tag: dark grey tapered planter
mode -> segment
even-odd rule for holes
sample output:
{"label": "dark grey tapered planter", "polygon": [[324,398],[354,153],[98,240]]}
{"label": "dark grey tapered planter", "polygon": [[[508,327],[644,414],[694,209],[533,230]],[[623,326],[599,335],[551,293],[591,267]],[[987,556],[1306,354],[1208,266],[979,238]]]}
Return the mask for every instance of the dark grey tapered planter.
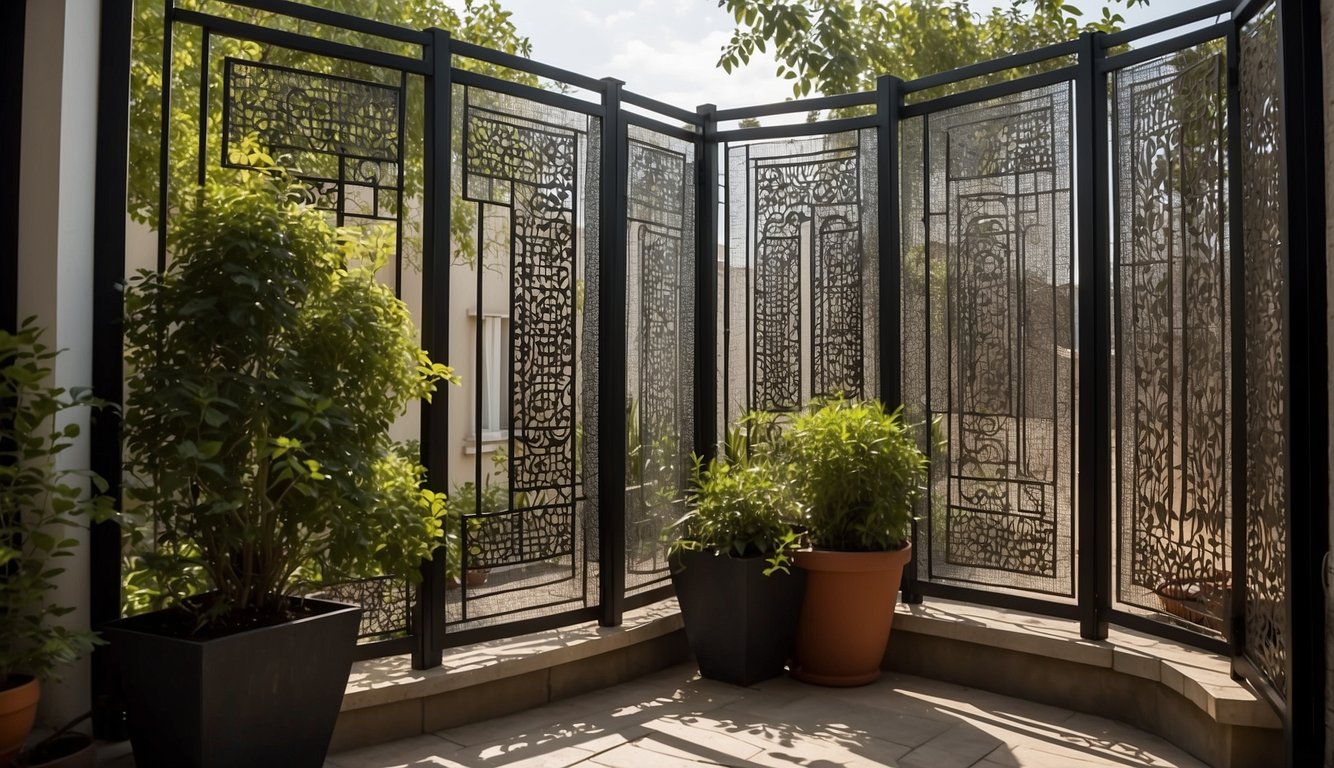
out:
{"label": "dark grey tapered planter", "polygon": [[768,563],[764,558],[732,558],[697,552],[680,552],[672,560],[672,579],[680,605],[689,644],[704,677],[743,686],[773,677],[783,672],[793,646],[796,624],[805,590],[805,573],[793,565],[788,574],[777,572],[769,576],[762,574]]}
{"label": "dark grey tapered planter", "polygon": [[128,726],[137,768],[322,768],[341,704],[355,648],[361,608],[323,600],[305,599],[315,614],[280,625],[260,628],[202,641],[157,634],[155,613],[114,621],[103,630],[119,661]]}

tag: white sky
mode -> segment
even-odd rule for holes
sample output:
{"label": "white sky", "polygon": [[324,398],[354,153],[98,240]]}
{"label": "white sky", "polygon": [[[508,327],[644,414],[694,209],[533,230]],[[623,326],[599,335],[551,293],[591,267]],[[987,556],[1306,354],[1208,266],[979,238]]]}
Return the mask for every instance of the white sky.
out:
{"label": "white sky", "polygon": [[[722,108],[781,101],[791,95],[790,84],[774,77],[775,65],[770,56],[752,58],[750,65],[729,75],[714,65],[733,28],[732,17],[713,0],[501,0],[520,32],[532,38],[534,59],[596,78],[612,76],[625,81],[627,89],[688,109],[710,101]],[[1198,6],[1197,0],[1151,0],[1150,6],[1127,9],[1117,6],[1129,26]],[[1089,18],[1101,15],[1102,3],[1095,0],[1073,0]],[[970,0],[970,4],[982,12],[1009,1]]]}

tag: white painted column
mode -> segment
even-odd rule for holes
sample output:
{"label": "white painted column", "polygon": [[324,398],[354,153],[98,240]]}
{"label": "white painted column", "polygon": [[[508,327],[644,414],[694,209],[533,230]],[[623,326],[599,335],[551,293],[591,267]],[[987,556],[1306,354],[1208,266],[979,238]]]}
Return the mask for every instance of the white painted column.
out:
{"label": "white painted column", "polygon": [[[97,120],[97,98],[100,0],[35,0],[27,4],[20,167],[18,317],[39,316],[48,345],[65,350],[56,361],[54,378],[57,387],[87,386],[91,383],[94,178]],[[91,708],[90,669],[87,659],[64,672],[64,682],[43,687],[42,719],[55,726]],[[87,628],[89,619],[89,567],[87,530],[70,532],[82,543],[78,554],[62,563],[66,568],[54,599],[76,610],[62,619],[70,626]],[[61,456],[63,467],[86,468],[89,461],[88,416],[82,412],[71,417],[79,421],[82,435],[75,447]]]}

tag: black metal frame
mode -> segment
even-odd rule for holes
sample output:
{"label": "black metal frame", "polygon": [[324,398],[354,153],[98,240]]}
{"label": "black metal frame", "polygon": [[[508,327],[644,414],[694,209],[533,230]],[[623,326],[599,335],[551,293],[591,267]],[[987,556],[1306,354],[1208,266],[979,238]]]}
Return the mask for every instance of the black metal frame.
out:
{"label": "black metal frame", "polygon": [[[0,85],[0,109],[10,116],[3,129],[3,140],[7,146],[17,147],[21,146],[25,25],[27,0],[18,0],[5,5],[0,11],[0,28],[3,41],[3,50],[0,54],[0,67],[10,74]],[[20,188],[19,184],[20,166],[19,162],[10,162],[0,177],[0,232],[4,232],[5,242],[0,247],[0,280],[4,283],[0,289],[0,330],[15,331],[18,325],[18,236]]]}
{"label": "black metal frame", "polygon": [[[1074,207],[1081,363],[1076,450],[1077,564],[1074,602],[921,580],[914,562],[905,573],[903,599],[918,603],[924,595],[964,600],[1078,620],[1083,637],[1102,640],[1113,623],[1241,657],[1245,600],[1234,599],[1222,639],[1116,609],[1113,571],[1111,404],[1112,305],[1108,74],[1219,37],[1228,41],[1228,160],[1239,170],[1237,31],[1265,2],[1220,0],[1124,32],[1098,34],[906,82],[886,75],[873,91],[730,109],[704,105],[693,112],[627,91],[615,79],[600,80],[453,39],[446,30],[408,30],[284,0],[227,0],[231,3],[420,47],[420,58],[376,51],[176,8],[166,0],[164,67],[169,67],[174,25],[198,26],[205,34],[238,37],[422,76],[426,85],[424,346],[439,359],[448,352],[449,194],[451,127],[451,86],[462,83],[601,118],[600,296],[622,296],[626,291],[628,126],[635,125],[693,143],[696,162],[694,452],[708,458],[718,444],[718,215],[730,220],[720,186],[719,152],[725,145],[869,129],[876,131],[880,204],[874,215],[879,231],[879,397],[890,404],[902,400],[902,277],[899,125],[908,119],[1062,82],[1074,83]],[[1301,0],[1280,0],[1284,157],[1303,160],[1284,165],[1285,243],[1290,282],[1288,355],[1289,413],[1296,414],[1289,437],[1288,692],[1272,697],[1286,715],[1290,760],[1322,755],[1324,733],[1323,558],[1328,550],[1324,223],[1322,118],[1318,13]],[[364,648],[367,655],[411,650],[416,667],[436,666],[444,647],[591,619],[616,626],[627,610],[670,595],[668,586],[625,596],[625,484],[626,305],[613,299],[599,303],[599,587],[596,607],[453,633],[444,625],[444,564],[427,563],[416,596],[411,637]],[[114,286],[123,278],[129,43],[132,12],[129,0],[103,1],[95,273],[94,386],[100,397],[121,400],[120,297]],[[93,532],[93,621],[99,625],[119,614],[119,532],[105,524]],[[423,460],[437,485],[446,474],[447,393],[422,412]],[[104,414],[93,424],[93,468],[118,487],[120,461],[119,430],[115,414]],[[567,84],[567,93],[543,91],[454,68],[465,57]],[[1242,283],[1239,171],[1229,174],[1232,314],[1236,317]],[[720,129],[722,123],[810,111],[868,108],[871,114],[806,123]],[[1232,322],[1232,434],[1244,435],[1244,398],[1240,323]],[[934,98],[929,91],[1061,59],[1075,63]],[[1245,515],[1233,514],[1233,594],[1245,591]],[[1233,495],[1244,499],[1245,439],[1232,439]],[[1173,38],[1112,56],[1119,46],[1188,26]],[[163,179],[165,175],[170,89],[163,89]],[[13,318],[12,290],[0,297],[0,320]],[[16,259],[0,251],[0,274],[14,274]],[[728,257],[723,257],[723,287],[730,299]],[[23,2],[7,4],[5,13],[22,15]],[[1257,681],[1242,659],[1237,672]],[[724,316],[724,341],[733,332]]]}
{"label": "black metal frame", "polygon": [[1076,195],[1077,265],[1081,275],[1079,290],[1079,376],[1077,468],[1079,567],[1077,587],[1082,637],[1103,640],[1108,632],[1108,614],[1111,608],[1111,525],[1110,373],[1107,369],[1112,342],[1109,302],[1109,204],[1102,198],[1108,188],[1109,159],[1105,155],[1109,148],[1106,81],[1098,72],[1103,50],[1096,33],[1085,33],[1080,39],[1079,76],[1076,81]]}
{"label": "black metal frame", "polygon": [[[433,359],[444,359],[448,353],[450,286],[450,248],[448,235],[452,201],[449,192],[441,193],[441,185],[447,190],[449,185],[452,124],[451,38],[447,30],[429,29],[430,45],[424,49],[432,70],[426,88],[424,173],[425,207],[431,220],[423,234],[423,281],[424,285],[422,345]],[[442,603],[446,589],[444,554],[438,550],[436,556],[422,566],[422,580],[417,592],[414,608],[414,629],[413,666],[418,669],[439,666],[444,645],[445,619],[443,610],[429,610],[428,606]],[[421,431],[422,460],[429,477],[447,478],[448,407],[449,397],[448,387],[441,387],[430,404],[423,404]]]}
{"label": "black metal frame", "polygon": [[627,220],[627,129],[621,117],[621,80],[604,79],[602,128],[601,199],[602,226],[599,295],[611,299],[599,302],[599,489],[622,489],[602,493],[598,503],[600,531],[600,625],[618,627],[624,614],[626,545],[624,516],[625,508],[626,462],[620,459],[627,453],[626,422],[627,363],[626,356],[627,306],[618,298],[627,295]]}
{"label": "black metal frame", "polygon": [[[1325,759],[1325,669],[1325,559],[1329,552],[1329,484],[1328,379],[1325,208],[1322,66],[1319,11],[1315,5],[1297,0],[1276,0],[1279,45],[1280,165],[1281,253],[1286,266],[1288,291],[1285,348],[1288,426],[1285,449],[1289,461],[1285,494],[1287,517],[1285,691],[1279,694],[1245,656],[1244,633],[1239,633],[1233,671],[1254,684],[1283,714],[1287,766],[1314,765]],[[1261,0],[1240,2],[1232,19],[1237,30],[1267,4]]]}
{"label": "black metal frame", "polygon": [[[94,184],[93,347],[93,393],[110,403],[122,403],[124,369],[122,331],[123,299],[118,286],[124,280],[128,163],[131,36],[134,0],[107,0],[102,3],[99,60],[97,148]],[[90,624],[95,628],[120,617],[121,595],[121,530],[113,521],[93,525],[90,534]],[[119,499],[121,484],[120,414],[115,409],[103,409],[94,415],[90,431],[90,468],[106,481],[108,493]],[[91,656],[95,731],[102,738],[123,737],[118,703],[114,701],[115,670],[105,647],[98,647]]]}

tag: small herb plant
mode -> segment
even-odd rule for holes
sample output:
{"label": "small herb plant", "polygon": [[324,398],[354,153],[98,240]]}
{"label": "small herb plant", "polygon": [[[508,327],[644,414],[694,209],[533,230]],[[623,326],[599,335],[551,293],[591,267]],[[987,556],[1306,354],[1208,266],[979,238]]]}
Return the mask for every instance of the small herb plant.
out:
{"label": "small herb plant", "polygon": [[[88,653],[96,642],[94,633],[69,629],[53,621],[75,609],[52,602],[57,578],[65,571],[59,561],[74,554],[78,544],[68,530],[110,518],[113,511],[111,499],[101,494],[107,485],[91,472],[61,468],[60,456],[72,447],[81,430],[66,418],[75,411],[100,406],[88,390],[57,388],[50,383],[56,351],[41,343],[41,331],[30,317],[13,334],[0,330],[0,570],[0,690],[22,674],[45,680],[58,680],[61,668]],[[98,493],[90,497],[83,484],[89,480]]]}
{"label": "small herb plant", "polygon": [[[171,264],[163,274],[142,270],[126,289],[126,354],[129,371],[125,433],[128,505],[143,521],[133,529],[151,534],[156,555],[142,562],[166,584],[196,581],[182,576],[196,568],[208,597],[188,604],[199,629],[286,619],[290,598],[316,585],[379,573],[415,581],[420,563],[444,537],[445,498],[423,487],[424,468],[394,445],[387,430],[412,399],[429,398],[437,384],[455,379],[449,367],[431,361],[418,344],[407,306],[376,278],[393,240],[382,233],[333,228],[321,213],[301,203],[305,191],[276,170],[253,170],[202,188],[172,221]],[[180,593],[166,596],[181,606]]]}
{"label": "small herb plant", "polygon": [[775,453],[769,430],[773,422],[768,414],[752,413],[745,415],[729,433],[724,457],[711,460],[706,466],[698,456],[694,457],[692,488],[686,499],[689,511],[668,528],[671,552],[699,551],[721,556],[767,558],[770,567],[765,570],[766,575],[776,571],[787,572],[791,554],[801,543],[793,524],[801,517],[801,509],[789,483],[788,468]]}
{"label": "small herb plant", "polygon": [[878,400],[856,401],[836,397],[796,416],[782,437],[782,450],[790,464],[795,493],[804,506],[804,519],[811,545],[820,548],[849,551],[873,551],[898,549],[910,538],[915,505],[924,489],[928,459],[919,449],[910,430],[901,423],[901,410],[889,414]]}

